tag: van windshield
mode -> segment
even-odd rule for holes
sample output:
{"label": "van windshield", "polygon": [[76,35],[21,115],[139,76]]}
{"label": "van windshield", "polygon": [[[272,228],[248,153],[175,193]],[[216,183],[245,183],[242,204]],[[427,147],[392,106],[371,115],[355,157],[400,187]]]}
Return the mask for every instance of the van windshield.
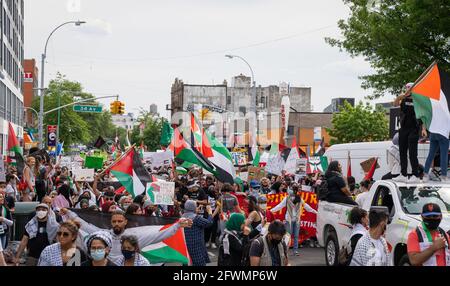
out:
{"label": "van windshield", "polygon": [[423,205],[429,203],[435,203],[439,205],[443,213],[450,212],[450,187],[436,186],[417,186],[413,187],[400,187],[398,191],[401,204],[404,211],[406,214],[420,215],[422,212]]}

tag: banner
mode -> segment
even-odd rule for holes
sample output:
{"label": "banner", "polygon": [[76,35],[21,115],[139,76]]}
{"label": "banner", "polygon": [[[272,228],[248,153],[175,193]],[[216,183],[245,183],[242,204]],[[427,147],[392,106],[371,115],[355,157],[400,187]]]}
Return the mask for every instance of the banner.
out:
{"label": "banner", "polygon": [[47,128],[47,146],[51,147],[55,147],[56,145],[56,140],[57,126],[55,125],[48,125]]}
{"label": "banner", "polygon": [[270,212],[270,208],[271,209],[278,205],[288,194],[286,193],[282,193],[278,194],[268,194],[266,195],[267,201],[267,206],[266,213],[267,221],[270,222],[274,220],[278,219],[282,221],[285,220],[286,208],[284,208],[281,210],[275,213]]}
{"label": "banner", "polygon": [[174,203],[173,201],[175,189],[175,183],[173,182],[162,181],[159,181],[155,182],[151,182],[147,183],[147,189],[150,194],[151,191],[150,198],[155,205],[173,205]]}
{"label": "banner", "polygon": [[[316,236],[316,229],[317,215],[313,213],[305,211],[304,207],[301,216],[299,240],[299,243],[302,243],[303,241]],[[314,209],[318,211],[318,201],[316,193],[311,192],[301,191],[301,196],[305,203],[306,203]]]}
{"label": "banner", "polygon": [[90,169],[96,169],[96,170],[104,168],[103,167],[103,159],[102,157],[98,157],[86,156],[85,163],[85,168]]}
{"label": "banner", "polygon": [[88,182],[93,182],[94,180],[95,174],[94,169],[73,169],[72,172],[74,176],[76,181],[79,182],[85,181]]}

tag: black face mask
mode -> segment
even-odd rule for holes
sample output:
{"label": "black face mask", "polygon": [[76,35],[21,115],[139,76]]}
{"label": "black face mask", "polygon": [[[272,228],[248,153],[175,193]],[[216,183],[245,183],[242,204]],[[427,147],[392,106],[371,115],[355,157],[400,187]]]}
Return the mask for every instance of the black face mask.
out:
{"label": "black face mask", "polygon": [[438,228],[441,221],[441,219],[423,219],[423,221],[426,227],[430,230],[436,230]]}
{"label": "black face mask", "polygon": [[273,246],[277,246],[280,242],[281,244],[281,240],[279,240],[271,239],[271,243]]}

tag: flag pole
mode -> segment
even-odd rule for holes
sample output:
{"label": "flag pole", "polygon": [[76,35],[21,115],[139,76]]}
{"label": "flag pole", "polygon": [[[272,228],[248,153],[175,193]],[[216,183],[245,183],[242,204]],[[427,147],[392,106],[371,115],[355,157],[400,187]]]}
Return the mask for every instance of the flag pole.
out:
{"label": "flag pole", "polygon": [[131,146],[117,159],[104,170],[98,175],[101,176],[110,169],[116,164],[124,157],[135,147],[136,143]]}

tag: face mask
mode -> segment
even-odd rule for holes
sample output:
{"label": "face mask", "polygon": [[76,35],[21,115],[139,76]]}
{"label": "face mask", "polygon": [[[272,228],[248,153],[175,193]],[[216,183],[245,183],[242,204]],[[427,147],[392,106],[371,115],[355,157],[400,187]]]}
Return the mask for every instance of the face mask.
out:
{"label": "face mask", "polygon": [[39,219],[42,219],[46,217],[48,212],[46,211],[37,211],[36,214]]}
{"label": "face mask", "polygon": [[131,204],[124,204],[123,206],[124,210],[127,210],[130,205]]}
{"label": "face mask", "polygon": [[128,260],[134,257],[135,257],[135,251],[123,250],[122,249],[122,253],[126,261],[127,260]]}
{"label": "face mask", "polygon": [[272,245],[277,246],[280,242],[281,244],[281,240],[276,240],[272,239],[271,242]]}
{"label": "face mask", "polygon": [[91,251],[91,256],[94,261],[99,261],[105,258],[105,250],[103,249],[101,250],[99,250]]}
{"label": "face mask", "polygon": [[438,228],[441,221],[440,219],[423,219],[423,221],[426,227],[430,230],[436,230]]}

